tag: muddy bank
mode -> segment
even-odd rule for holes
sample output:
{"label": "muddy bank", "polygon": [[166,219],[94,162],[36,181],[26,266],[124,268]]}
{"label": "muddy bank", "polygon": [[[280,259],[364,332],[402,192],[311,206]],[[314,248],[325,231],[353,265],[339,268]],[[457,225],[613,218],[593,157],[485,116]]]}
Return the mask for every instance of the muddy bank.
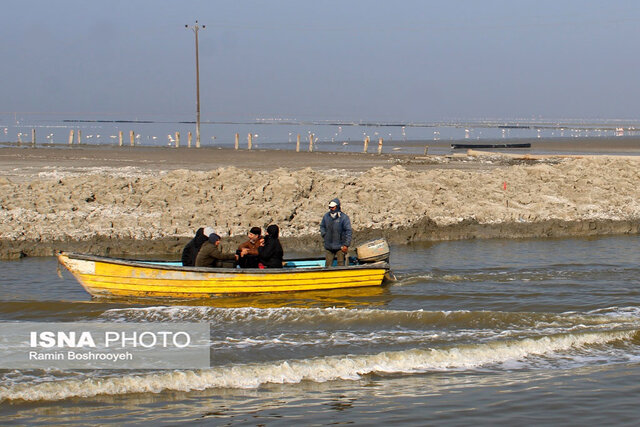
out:
{"label": "muddy bank", "polygon": [[[564,221],[552,220],[535,223],[481,224],[472,222],[440,227],[428,220],[409,228],[403,228],[391,231],[379,230],[362,230],[354,234],[355,242],[363,242],[384,236],[392,244],[403,244],[420,241],[439,241],[484,238],[541,238],[627,234],[640,234],[640,220],[630,221],[599,220],[593,221]],[[80,241],[64,240],[42,241],[25,240],[17,243],[0,239],[0,253],[3,259],[17,259],[28,256],[51,256],[62,250],[99,255],[122,257],[141,257],[148,258],[159,257],[178,260],[183,247],[189,241],[189,237],[168,237],[150,240],[115,239],[96,237],[89,240]],[[286,254],[323,256],[321,239],[317,236],[285,237],[281,240]],[[225,240],[226,248],[231,251],[244,240],[244,236],[233,236]]]}
{"label": "muddy bank", "polygon": [[[419,241],[499,237],[552,237],[628,233],[637,233],[640,220],[640,158],[593,157],[564,159],[556,158],[522,164],[505,162],[498,158],[458,158],[458,167],[445,159],[431,158],[422,169],[409,161],[399,166],[396,160],[386,166],[343,168],[309,168],[293,154],[286,168],[249,168],[230,166],[210,170],[162,169],[134,162],[133,167],[56,166],[30,173],[24,168],[0,176],[0,258],[7,259],[25,256],[51,255],[58,250],[129,256],[178,253],[197,227],[209,225],[227,239],[227,248],[233,249],[251,226],[280,225],[284,244],[292,251],[318,253],[321,249],[318,226],[330,198],[339,197],[354,226],[356,244],[377,236],[386,236],[392,244]],[[278,163],[279,153],[267,153],[274,165]],[[360,159],[366,163],[370,157],[350,156],[354,164]]]}

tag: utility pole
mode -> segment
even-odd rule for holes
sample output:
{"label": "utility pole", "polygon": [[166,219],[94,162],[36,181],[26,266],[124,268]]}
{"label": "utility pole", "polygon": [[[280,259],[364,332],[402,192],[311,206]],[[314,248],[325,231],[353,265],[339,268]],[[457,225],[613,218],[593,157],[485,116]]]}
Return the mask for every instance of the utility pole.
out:
{"label": "utility pole", "polygon": [[198,43],[198,32],[200,28],[204,29],[206,25],[199,26],[197,19],[194,26],[185,25],[185,28],[190,28],[194,31],[195,35],[196,71],[196,97],[197,105],[196,128],[196,148],[200,148],[200,102],[199,79],[199,66]]}

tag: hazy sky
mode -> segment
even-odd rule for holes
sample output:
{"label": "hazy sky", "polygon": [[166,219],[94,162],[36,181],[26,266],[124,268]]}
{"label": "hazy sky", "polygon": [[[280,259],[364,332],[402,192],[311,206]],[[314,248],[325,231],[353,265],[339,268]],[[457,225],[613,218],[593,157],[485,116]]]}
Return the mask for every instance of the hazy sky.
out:
{"label": "hazy sky", "polygon": [[495,0],[293,1],[127,0],[122,1],[2,0],[2,24],[0,28],[0,112],[100,113],[125,118],[150,115],[189,116],[195,114],[195,34],[183,26],[198,20],[207,27],[200,31],[200,75],[202,120],[239,120],[267,117],[306,119],[426,121],[495,118],[609,118],[640,119],[640,1]]}

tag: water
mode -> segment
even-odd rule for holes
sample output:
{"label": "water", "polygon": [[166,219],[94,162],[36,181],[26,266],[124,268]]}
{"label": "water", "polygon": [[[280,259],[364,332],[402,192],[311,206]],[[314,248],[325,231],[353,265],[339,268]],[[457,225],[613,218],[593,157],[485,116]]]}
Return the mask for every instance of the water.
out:
{"label": "water", "polygon": [[0,320],[23,321],[173,322],[192,321],[211,323],[211,369],[199,371],[0,371],[0,413],[4,424],[34,424],[177,423],[186,421],[209,425],[316,425],[334,423],[374,424],[457,425],[527,422],[554,424],[594,424],[635,425],[640,412],[636,401],[640,391],[640,236],[618,236],[586,239],[520,240],[473,240],[392,247],[391,263],[399,282],[382,288],[223,298],[195,303],[127,302],[93,301],[66,272],[59,279],[53,258],[37,258],[3,262],[0,280]]}
{"label": "water", "polygon": [[[523,138],[573,138],[635,136],[640,135],[640,124],[632,121],[616,120],[563,120],[503,119],[431,122],[303,121],[293,118],[254,118],[245,120],[225,121],[203,120],[201,124],[201,147],[233,147],[235,143],[235,133],[239,133],[239,146],[245,148],[248,143],[248,134],[252,135],[252,148],[295,150],[297,135],[301,137],[300,150],[307,150],[309,146],[309,136],[313,134],[314,150],[320,151],[347,152],[362,151],[364,137],[370,137],[369,152],[376,152],[379,138],[384,138],[384,152],[391,151],[412,154],[420,154],[424,152],[425,141],[434,141],[430,149],[431,154],[442,154],[450,152],[448,144],[444,144],[445,150],[437,146],[444,141],[464,141],[470,143],[486,140],[515,140]],[[195,145],[195,127],[194,118],[190,116],[153,116],[149,115],[137,117],[72,113],[6,113],[0,113],[0,143],[14,143],[20,141],[26,145],[31,142],[32,129],[36,129],[36,139],[38,144],[68,145],[70,131],[74,130],[74,144],[81,132],[81,143],[89,145],[117,145],[119,141],[118,133],[123,132],[123,145],[130,146],[130,131],[134,132],[135,146],[175,146],[176,132],[180,132],[180,146],[188,146],[188,131],[194,134],[192,144]]]}

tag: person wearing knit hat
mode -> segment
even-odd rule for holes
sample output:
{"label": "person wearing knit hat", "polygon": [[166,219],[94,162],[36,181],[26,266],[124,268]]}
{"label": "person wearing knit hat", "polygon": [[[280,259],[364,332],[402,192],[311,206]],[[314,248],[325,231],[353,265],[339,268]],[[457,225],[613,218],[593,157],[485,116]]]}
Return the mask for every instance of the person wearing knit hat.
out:
{"label": "person wearing knit hat", "polygon": [[258,249],[260,245],[260,239],[262,231],[260,227],[252,227],[248,233],[248,240],[241,244],[236,252],[236,257],[238,264],[241,268],[259,268],[258,254],[259,256]]}
{"label": "person wearing knit hat", "polygon": [[333,265],[334,260],[337,260],[337,265],[342,266],[347,265],[348,261],[347,253],[352,239],[352,232],[351,223],[349,217],[341,211],[340,200],[335,198],[328,203],[329,211],[323,217],[321,221],[320,228],[324,243],[324,247],[326,251],[326,261],[325,266],[329,267]]}
{"label": "person wearing knit hat", "polygon": [[[196,267],[225,267],[225,261],[231,261],[235,260],[235,254],[224,253],[220,244],[221,238],[219,235],[212,231],[208,236],[208,240],[204,242],[196,257],[195,264]],[[233,267],[233,265],[228,265],[228,267]]]}
{"label": "person wearing knit hat", "polygon": [[208,238],[210,235],[215,233],[214,229],[211,227],[205,227],[203,231],[204,235]]}

